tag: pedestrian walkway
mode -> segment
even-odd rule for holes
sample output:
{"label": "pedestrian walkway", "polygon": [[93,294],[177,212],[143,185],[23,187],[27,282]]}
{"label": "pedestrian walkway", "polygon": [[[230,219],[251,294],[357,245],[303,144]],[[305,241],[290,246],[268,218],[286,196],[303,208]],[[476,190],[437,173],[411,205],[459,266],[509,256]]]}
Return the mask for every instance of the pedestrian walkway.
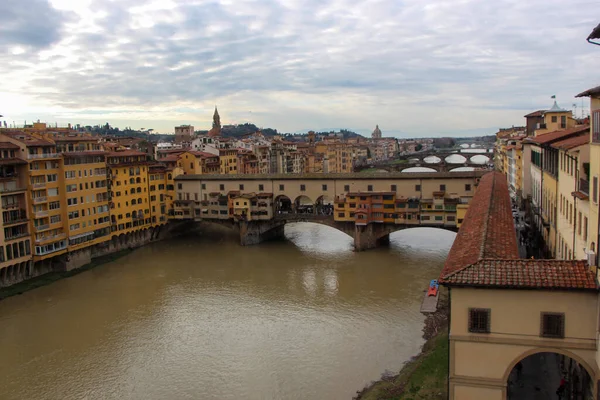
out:
{"label": "pedestrian walkway", "polygon": [[521,377],[517,377],[517,372],[514,368],[508,380],[513,383],[509,386],[508,397],[509,400],[539,400],[558,399],[556,392],[561,380],[560,366],[560,362],[558,354],[552,353],[539,353],[528,357],[521,361],[522,367]]}

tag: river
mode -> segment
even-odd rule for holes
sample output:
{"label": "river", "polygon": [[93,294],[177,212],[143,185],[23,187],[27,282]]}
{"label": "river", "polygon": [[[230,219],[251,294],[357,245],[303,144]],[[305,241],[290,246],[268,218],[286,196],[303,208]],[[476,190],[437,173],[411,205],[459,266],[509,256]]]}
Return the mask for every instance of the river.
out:
{"label": "river", "polygon": [[455,234],[442,230],[415,228],[391,234],[390,246],[359,253],[353,252],[351,238],[332,228],[305,223],[287,225],[286,239],[243,248],[225,233],[205,233],[159,242],[136,250],[119,259],[67,279],[0,301],[0,400],[125,399],[146,400],[185,399],[351,399],[355,393],[387,370],[396,371],[422,346],[421,331],[424,319],[418,310],[427,281],[438,276]]}

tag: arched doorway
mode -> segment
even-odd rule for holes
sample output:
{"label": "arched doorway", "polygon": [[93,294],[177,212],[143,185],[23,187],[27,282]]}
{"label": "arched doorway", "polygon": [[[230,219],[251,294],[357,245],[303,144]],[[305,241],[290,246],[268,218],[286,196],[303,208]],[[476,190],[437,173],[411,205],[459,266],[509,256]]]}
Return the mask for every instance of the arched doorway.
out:
{"label": "arched doorway", "polygon": [[541,351],[527,355],[515,363],[508,375],[507,382],[507,400],[559,399],[582,400],[593,399],[593,381],[590,374],[593,371],[588,371],[589,366],[585,366],[576,359],[567,355],[554,352]]}
{"label": "arched doorway", "polygon": [[275,198],[274,204],[275,208],[275,214],[286,214],[291,213],[293,212],[291,199],[284,195],[280,195]]}
{"label": "arched doorway", "polygon": [[301,195],[296,198],[294,202],[295,208],[296,213],[301,214],[313,214],[314,212],[314,202],[308,197],[304,195]]}

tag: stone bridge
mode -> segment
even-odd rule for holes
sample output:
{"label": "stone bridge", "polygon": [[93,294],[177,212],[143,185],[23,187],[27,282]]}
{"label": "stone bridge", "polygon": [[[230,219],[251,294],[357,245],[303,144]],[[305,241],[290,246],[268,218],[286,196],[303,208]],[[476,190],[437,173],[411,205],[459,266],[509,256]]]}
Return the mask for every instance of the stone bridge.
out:
{"label": "stone bridge", "polygon": [[195,221],[216,224],[236,230],[240,236],[240,244],[244,246],[258,244],[265,241],[284,237],[284,228],[287,223],[305,222],[321,224],[338,230],[353,238],[355,251],[362,251],[375,248],[389,243],[389,235],[394,232],[409,228],[424,227],[437,228],[457,232],[457,226],[447,226],[443,224],[426,224],[422,223],[408,224],[393,224],[387,223],[362,225],[356,225],[352,222],[335,221],[333,216],[329,216],[310,214],[292,214],[280,214],[269,220],[259,221],[237,221],[233,219],[222,219],[196,218]]}

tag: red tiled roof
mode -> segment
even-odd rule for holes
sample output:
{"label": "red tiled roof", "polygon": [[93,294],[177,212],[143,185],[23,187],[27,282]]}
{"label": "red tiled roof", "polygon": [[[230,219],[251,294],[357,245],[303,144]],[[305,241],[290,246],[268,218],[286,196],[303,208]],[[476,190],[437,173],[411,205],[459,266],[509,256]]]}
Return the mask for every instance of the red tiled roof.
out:
{"label": "red tiled roof", "polygon": [[17,145],[9,142],[0,142],[0,149],[17,149],[21,148]]}
{"label": "red tiled roof", "polygon": [[444,281],[446,276],[462,268],[476,263],[481,258],[519,258],[519,254],[508,189],[507,181],[502,173],[496,171],[485,174],[481,179],[475,194],[471,201],[463,222],[448,255],[441,274],[440,282]]}
{"label": "red tiled roof", "polygon": [[126,156],[143,156],[147,155],[146,153],[138,151],[132,150],[125,150],[123,151],[117,151],[109,152],[108,151],[107,156],[111,157]]}
{"label": "red tiled roof", "polygon": [[583,92],[576,95],[575,97],[580,97],[595,96],[600,95],[600,86],[596,86],[596,87],[589,89]]}
{"label": "red tiled roof", "polygon": [[530,138],[529,141],[534,143],[541,144],[549,144],[562,139],[565,139],[571,136],[579,134],[583,132],[589,132],[590,126],[588,125],[581,125],[569,129],[551,132],[534,137]]}
{"label": "red tiled roof", "polygon": [[598,290],[598,282],[584,260],[532,260],[520,259],[513,220],[507,182],[504,176],[499,172],[490,172],[482,177],[479,185],[444,265],[439,282],[448,286],[461,286],[485,288],[561,290]]}
{"label": "red tiled roof", "polygon": [[564,150],[568,150],[590,143],[590,138],[587,131],[581,135],[570,138],[556,142],[554,142],[551,146],[558,149]]}
{"label": "red tiled roof", "polygon": [[542,117],[544,113],[545,110],[538,110],[525,115],[524,117],[526,118],[529,117]]}
{"label": "red tiled roof", "polygon": [[100,150],[96,151],[84,151],[70,152],[66,152],[61,154],[65,157],[72,157],[91,156],[106,155],[109,153],[108,152]]}
{"label": "red tiled roof", "polygon": [[24,160],[17,158],[4,158],[0,159],[0,165],[21,165],[26,164],[28,163]]}
{"label": "red tiled roof", "polygon": [[586,261],[578,260],[533,260],[519,259],[515,260],[495,259],[483,259],[472,265],[445,276],[445,282],[458,286],[463,285],[473,287],[519,288],[528,289],[558,289],[597,290],[597,284],[595,276],[587,265]]}

